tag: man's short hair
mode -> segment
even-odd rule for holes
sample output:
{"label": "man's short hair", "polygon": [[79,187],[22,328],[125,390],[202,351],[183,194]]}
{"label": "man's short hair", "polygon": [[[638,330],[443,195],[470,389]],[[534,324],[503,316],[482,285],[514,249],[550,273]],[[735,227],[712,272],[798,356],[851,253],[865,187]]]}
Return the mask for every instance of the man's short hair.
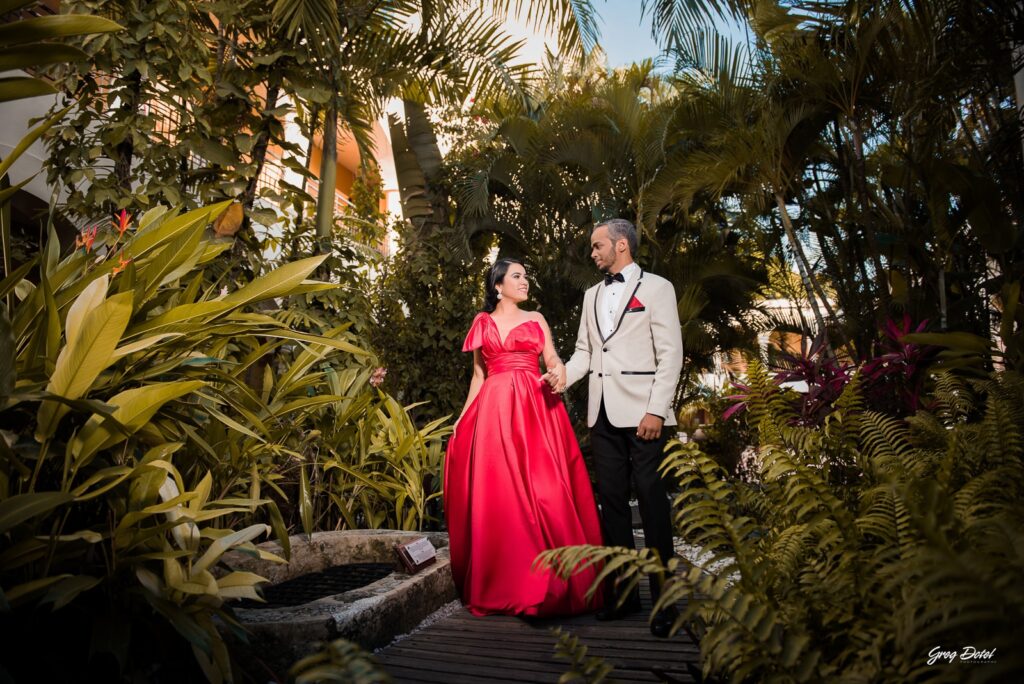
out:
{"label": "man's short hair", "polygon": [[620,218],[616,218],[602,221],[595,225],[595,230],[601,227],[606,227],[613,244],[621,239],[626,239],[631,256],[635,256],[638,243],[637,231],[633,223],[628,220]]}

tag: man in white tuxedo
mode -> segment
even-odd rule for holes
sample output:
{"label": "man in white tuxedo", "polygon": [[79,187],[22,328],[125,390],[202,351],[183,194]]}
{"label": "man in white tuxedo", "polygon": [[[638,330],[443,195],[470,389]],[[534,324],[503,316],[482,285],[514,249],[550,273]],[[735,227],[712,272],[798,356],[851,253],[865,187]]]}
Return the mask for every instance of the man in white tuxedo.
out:
{"label": "man in white tuxedo", "polygon": [[[676,297],[671,281],[642,270],[632,259],[638,243],[635,226],[625,219],[614,219],[597,224],[592,233],[592,258],[605,277],[585,293],[577,343],[560,379],[549,373],[549,379],[558,389],[589,377],[588,421],[605,544],[635,548],[629,499],[631,480],[635,486],[647,547],[656,549],[664,563],[674,555],[670,504],[658,469],[670,427],[676,424],[672,403],[683,362],[683,349]],[[615,619],[640,609],[639,595],[634,593],[618,609],[610,592],[597,619]],[[656,636],[667,636],[676,612],[671,610],[656,614],[650,629]],[[651,577],[651,593],[656,599],[661,590],[655,577]]]}

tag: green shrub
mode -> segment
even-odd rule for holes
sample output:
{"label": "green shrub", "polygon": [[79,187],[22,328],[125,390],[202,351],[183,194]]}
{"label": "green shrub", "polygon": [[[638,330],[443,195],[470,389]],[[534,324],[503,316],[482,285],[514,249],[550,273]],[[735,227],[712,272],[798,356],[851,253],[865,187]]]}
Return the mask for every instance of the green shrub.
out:
{"label": "green shrub", "polygon": [[[241,632],[226,600],[255,596],[260,577],[222,565],[221,555],[231,549],[271,558],[252,543],[271,531],[286,545],[292,520],[310,532],[319,524],[421,526],[440,470],[440,424],[417,429],[402,406],[368,383],[375,361],[341,326],[318,334],[292,328],[275,302],[336,287],[307,279],[325,257],[290,262],[232,291],[210,265],[231,243],[213,240],[208,227],[226,203],[175,217],[159,209],[145,214],[134,234],[126,214],[109,230],[84,230],[73,253],[61,259],[53,235],[38,263],[39,286],[24,281],[32,262],[0,283],[0,298],[17,291],[19,301],[10,318],[0,316],[5,363],[0,364],[0,618],[4,626],[3,665],[16,679],[116,678],[118,673],[143,680],[232,680],[234,667],[220,632]],[[40,661],[28,657],[40,641],[61,644],[62,657]]]}
{"label": "green shrub", "polygon": [[[705,674],[735,681],[1010,681],[1024,672],[1017,634],[1024,618],[1024,558],[1021,553],[1024,512],[1024,380],[1010,371],[968,383],[948,374],[938,377],[934,412],[919,412],[904,422],[869,410],[859,397],[859,377],[853,378],[822,427],[791,427],[792,408],[780,398],[760,363],[750,366],[749,421],[759,429],[761,484],[754,486],[734,481],[695,444],[672,443],[663,468],[677,475],[683,488],[674,503],[676,528],[687,541],[711,553],[706,565],[725,564],[716,575],[673,558],[660,606],[685,599],[686,609],[675,626],[689,625],[699,634]],[[994,664],[927,664],[935,648],[960,652],[967,646],[995,651]],[[563,575],[592,550],[576,547],[557,553]],[[652,571],[649,560],[621,552],[607,557],[632,568]]]}

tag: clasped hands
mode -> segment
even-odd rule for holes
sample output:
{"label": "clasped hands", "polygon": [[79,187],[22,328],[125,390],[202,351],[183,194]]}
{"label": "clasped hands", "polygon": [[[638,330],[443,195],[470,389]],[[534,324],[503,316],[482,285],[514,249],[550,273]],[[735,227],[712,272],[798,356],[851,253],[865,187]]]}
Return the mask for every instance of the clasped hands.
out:
{"label": "clasped hands", "polygon": [[565,364],[559,363],[553,367],[548,369],[541,377],[542,380],[548,383],[552,390],[557,393],[562,393],[566,390],[567,378]]}

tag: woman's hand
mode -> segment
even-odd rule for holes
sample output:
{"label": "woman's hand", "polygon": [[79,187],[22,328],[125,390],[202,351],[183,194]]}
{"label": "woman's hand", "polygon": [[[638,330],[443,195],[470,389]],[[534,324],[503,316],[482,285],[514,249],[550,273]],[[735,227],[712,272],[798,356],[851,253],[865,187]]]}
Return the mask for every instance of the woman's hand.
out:
{"label": "woman's hand", "polygon": [[561,393],[566,390],[567,376],[565,364],[559,363],[557,365],[549,369],[542,377],[549,385],[554,392]]}

